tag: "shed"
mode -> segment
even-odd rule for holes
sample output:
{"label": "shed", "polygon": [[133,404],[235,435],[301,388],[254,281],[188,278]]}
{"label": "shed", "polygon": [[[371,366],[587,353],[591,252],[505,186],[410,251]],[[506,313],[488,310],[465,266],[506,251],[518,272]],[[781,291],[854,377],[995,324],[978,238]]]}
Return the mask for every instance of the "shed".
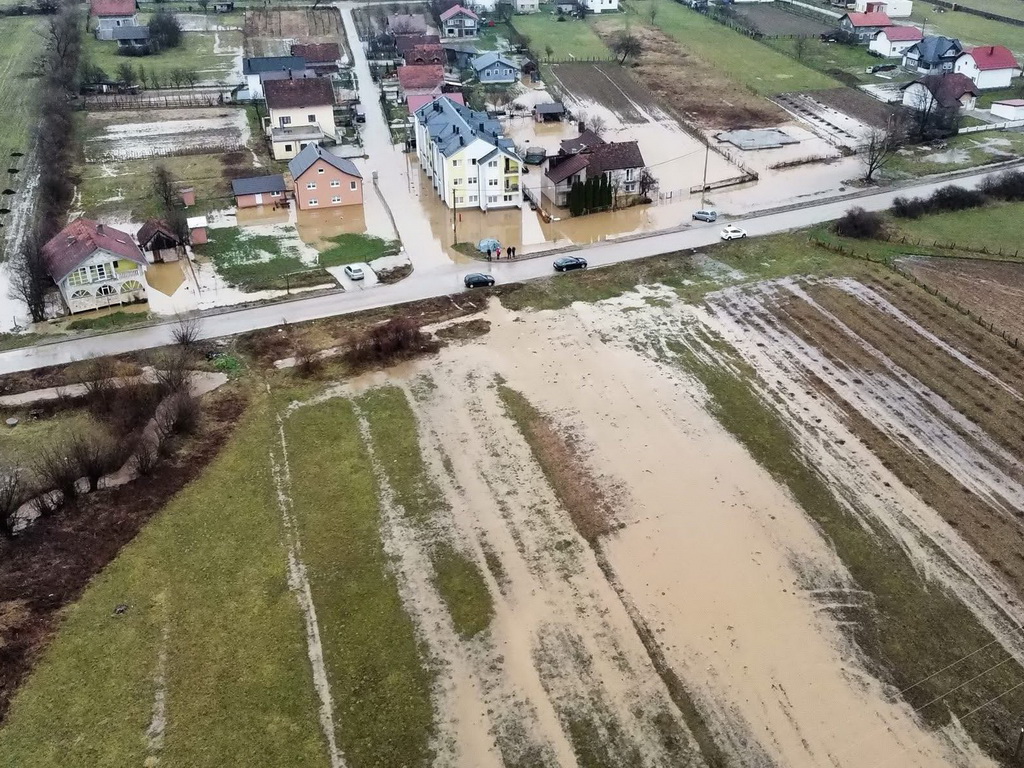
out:
{"label": "shed", "polygon": [[537,104],[533,110],[534,117],[537,122],[557,122],[561,121],[565,113],[565,109],[562,103],[557,102]]}
{"label": "shed", "polygon": [[190,235],[190,240],[193,245],[198,245],[208,243],[208,235],[207,233],[208,221],[205,216],[189,217],[186,222]]}
{"label": "shed", "polygon": [[165,221],[157,219],[148,219],[137,232],[137,240],[140,248],[150,255],[146,257],[151,262],[177,261],[179,257],[179,250],[184,244]]}
{"label": "shed", "polygon": [[183,205],[187,208],[193,206],[196,200],[194,187],[185,187],[180,190],[180,195]]}
{"label": "shed", "polygon": [[991,115],[1009,120],[1020,120],[1024,119],[1024,99],[1006,99],[993,102],[991,109]]}
{"label": "shed", "polygon": [[282,174],[242,178],[232,180],[232,191],[236,199],[237,208],[246,208],[259,206],[269,202],[276,204],[284,200],[287,188]]}

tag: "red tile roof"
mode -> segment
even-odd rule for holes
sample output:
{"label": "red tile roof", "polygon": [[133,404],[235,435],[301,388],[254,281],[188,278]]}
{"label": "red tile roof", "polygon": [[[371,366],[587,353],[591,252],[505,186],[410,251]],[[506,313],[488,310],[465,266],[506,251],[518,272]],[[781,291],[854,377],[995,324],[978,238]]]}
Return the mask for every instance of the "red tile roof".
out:
{"label": "red tile roof", "polygon": [[440,37],[436,35],[414,34],[407,35],[396,35],[396,47],[399,53],[403,57],[417,46],[429,44],[440,44]]}
{"label": "red tile roof", "polygon": [[304,44],[293,44],[291,47],[291,55],[305,58],[308,64],[320,64],[333,63],[340,60],[341,56],[339,47],[337,43],[308,43]]}
{"label": "red tile roof", "polygon": [[854,27],[889,27],[893,25],[886,13],[878,12],[858,13],[854,12],[845,14]]}
{"label": "red tile roof", "polygon": [[116,257],[126,259],[145,267],[148,262],[129,234],[94,221],[80,218],[72,222],[46,243],[42,249],[42,254],[48,273],[58,283],[101,249],[109,252]]}
{"label": "red tile roof", "polygon": [[885,34],[889,41],[918,41],[923,39],[923,33],[919,28],[911,26],[892,26],[881,30],[878,34]]}
{"label": "red tile roof", "polygon": [[411,65],[399,67],[397,71],[400,86],[404,90],[439,88],[444,83],[444,69],[442,65],[432,65]]}
{"label": "red tile roof", "polygon": [[[436,96],[429,94],[414,94],[407,97],[407,105],[409,113],[412,114],[427,104],[435,100]],[[465,105],[463,94],[458,92],[442,94],[449,99],[458,104]]]}
{"label": "red tile roof", "polygon": [[137,9],[136,0],[92,0],[90,13],[95,16],[131,16],[135,14]]}
{"label": "red tile roof", "polygon": [[444,51],[441,45],[436,43],[426,44],[416,45],[404,55],[407,64],[428,63],[443,63],[446,59]]}
{"label": "red tile roof", "polygon": [[330,105],[334,105],[334,92],[329,78],[311,77],[307,78],[272,80],[264,82],[264,93],[267,104],[271,109],[296,108]]}
{"label": "red tile roof", "polygon": [[442,21],[446,21],[456,15],[460,14],[460,13],[468,16],[474,19],[479,19],[478,15],[472,11],[459,5],[454,5],[439,16]]}
{"label": "red tile roof", "polygon": [[1019,65],[1011,51],[1003,46],[980,46],[968,50],[963,53],[971,55],[980,70],[1019,69]]}

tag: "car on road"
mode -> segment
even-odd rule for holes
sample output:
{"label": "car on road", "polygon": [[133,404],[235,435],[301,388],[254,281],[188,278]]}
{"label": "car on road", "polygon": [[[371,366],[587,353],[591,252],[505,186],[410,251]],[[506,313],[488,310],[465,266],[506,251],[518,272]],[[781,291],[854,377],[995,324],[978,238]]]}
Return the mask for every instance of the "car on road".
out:
{"label": "car on road", "polygon": [[748,233],[745,230],[734,225],[728,225],[721,231],[721,239],[726,241],[735,239],[746,238]]}
{"label": "car on road", "polygon": [[580,269],[586,269],[588,265],[587,261],[581,257],[567,256],[555,260],[553,266],[555,271],[562,272]]}
{"label": "car on road", "polygon": [[708,222],[715,222],[718,217],[717,211],[713,209],[702,209],[693,213],[692,218],[694,220]]}
{"label": "car on road", "polygon": [[467,288],[487,287],[495,285],[495,280],[493,276],[482,273],[469,273],[464,278],[464,283]]}
{"label": "car on road", "polygon": [[346,265],[344,268],[344,272],[347,277],[354,281],[364,280],[365,276],[363,269],[360,267],[352,265]]}

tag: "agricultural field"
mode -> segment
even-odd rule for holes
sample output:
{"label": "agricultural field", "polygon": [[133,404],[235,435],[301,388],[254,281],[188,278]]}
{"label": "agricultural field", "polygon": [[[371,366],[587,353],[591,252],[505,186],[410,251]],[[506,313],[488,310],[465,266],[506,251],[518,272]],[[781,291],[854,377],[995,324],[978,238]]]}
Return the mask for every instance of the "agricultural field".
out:
{"label": "agricultural field", "polygon": [[745,24],[767,36],[815,36],[832,31],[836,26],[825,21],[824,17],[816,18],[789,12],[785,7],[771,3],[736,6],[735,12]]}
{"label": "agricultural field", "polygon": [[272,56],[289,56],[291,43],[338,43],[343,57],[350,57],[339,11],[335,8],[286,9],[269,7],[246,9],[244,27],[245,57]]}
{"label": "agricultural field", "polygon": [[6,159],[12,151],[27,152],[30,129],[34,117],[33,80],[28,71],[32,61],[42,47],[41,22],[38,17],[15,17],[5,16],[0,18],[0,39],[5,40],[0,50],[0,106],[5,116],[3,128],[0,132],[0,151]]}
{"label": "agricultural field", "polygon": [[[434,335],[414,342],[421,355],[396,366],[360,368],[356,357],[326,358],[318,369],[276,368],[300,346],[326,350],[379,326],[393,309],[250,334],[232,349],[252,368],[233,384],[250,402],[228,444],[203,474],[181,491],[67,611],[60,631],[14,700],[0,732],[0,765],[191,765],[521,768],[546,765],[597,768],[732,765],[978,767],[1008,764],[1024,699],[1021,544],[1024,353],[882,264],[844,258],[818,247],[803,232],[721,245],[695,255],[676,254],[409,307]],[[893,243],[867,243],[880,259],[896,252]]]}
{"label": "agricultural field", "polygon": [[1021,241],[1019,228],[1024,212],[1024,204],[1016,203],[993,202],[982,207],[958,212],[925,215],[916,220],[893,219],[891,226],[894,236],[902,236],[930,244],[936,241],[941,244],[954,243],[963,251],[973,248],[980,250],[984,248],[994,253],[1001,251],[1011,255],[1018,253],[1024,257],[1024,245]]}

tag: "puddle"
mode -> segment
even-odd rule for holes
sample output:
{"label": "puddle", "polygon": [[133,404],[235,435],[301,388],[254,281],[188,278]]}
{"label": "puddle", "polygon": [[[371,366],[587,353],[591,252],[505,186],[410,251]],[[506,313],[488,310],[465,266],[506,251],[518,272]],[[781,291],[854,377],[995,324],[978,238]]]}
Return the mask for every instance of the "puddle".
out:
{"label": "puddle", "polygon": [[172,296],[184,283],[186,279],[184,271],[185,267],[185,260],[180,260],[176,262],[158,263],[149,265],[146,274],[146,281],[151,291],[156,290],[168,297]]}

